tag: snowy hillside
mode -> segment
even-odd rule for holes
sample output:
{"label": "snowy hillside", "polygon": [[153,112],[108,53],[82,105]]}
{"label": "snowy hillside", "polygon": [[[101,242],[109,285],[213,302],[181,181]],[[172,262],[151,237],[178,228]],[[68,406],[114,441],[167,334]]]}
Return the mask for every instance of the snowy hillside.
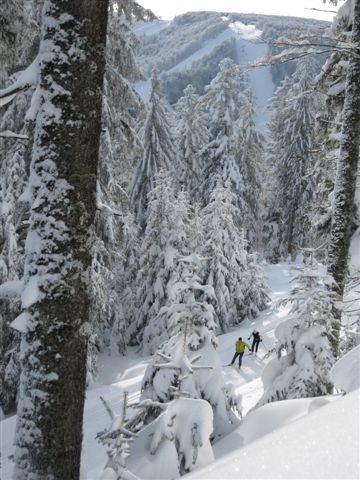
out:
{"label": "snowy hillside", "polygon": [[[318,478],[338,479],[356,478],[360,468],[357,463],[357,452],[359,447],[358,416],[357,406],[359,390],[345,397],[340,395],[276,402],[249,413],[238,428],[213,446],[215,462],[203,470],[196,471],[185,478],[256,478],[260,479],[281,478],[313,479]],[[243,417],[255,406],[263,391],[261,377],[264,367],[272,357],[262,359],[273,346],[275,327],[287,317],[288,309],[284,307],[276,307],[276,303],[288,293],[293,266],[283,263],[265,267],[271,300],[269,308],[253,321],[244,321],[238,329],[219,337],[218,351],[223,364],[223,371],[227,380],[234,384],[237,393],[242,394]],[[101,359],[101,384],[94,385],[87,391],[84,420],[84,434],[82,458],[82,480],[98,480],[106,462],[106,449],[95,440],[97,434],[108,425],[108,416],[100,400],[102,395],[116,411],[120,406],[122,394],[125,390],[129,393],[129,399],[132,404],[139,399],[141,382],[150,357],[141,357],[133,350],[125,357],[104,355]],[[226,366],[232,358],[234,342],[240,334],[246,340],[255,326],[262,334],[263,340],[257,358],[247,354],[243,360],[243,368],[240,373],[237,368]],[[2,451],[3,455],[2,478],[11,479],[13,464],[11,459],[16,416],[2,421]],[[150,473],[140,478],[156,480]],[[164,478],[170,479],[164,469]]]}
{"label": "snowy hillside", "polygon": [[[230,57],[238,64],[244,66],[258,59],[267,57],[272,49],[267,42],[295,28],[302,32],[307,30],[315,32],[324,26],[324,22],[298,20],[294,18],[275,17],[258,15],[222,14],[211,12],[190,13],[177,17],[172,21],[157,20],[146,24],[138,24],[135,30],[141,41],[139,63],[148,76],[154,66],[162,73],[163,85],[169,101],[173,105],[182,94],[183,89],[190,83],[196,87],[198,93],[203,93],[204,88],[218,71],[218,64],[224,57]],[[256,108],[257,127],[264,133],[267,116],[264,109],[276,86],[285,75],[293,72],[294,68],[291,61],[290,64],[264,67],[247,71],[250,86],[257,99]],[[137,90],[147,102],[149,95],[149,80],[137,82]]]}

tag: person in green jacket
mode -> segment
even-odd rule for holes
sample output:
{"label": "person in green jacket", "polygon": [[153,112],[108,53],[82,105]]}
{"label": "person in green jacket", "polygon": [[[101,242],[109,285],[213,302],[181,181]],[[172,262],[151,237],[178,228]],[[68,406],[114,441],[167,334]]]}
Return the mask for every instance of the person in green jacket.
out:
{"label": "person in green jacket", "polygon": [[241,368],[242,362],[242,358],[244,354],[245,350],[245,348],[251,349],[250,345],[246,342],[242,341],[242,337],[238,337],[240,338],[236,341],[235,347],[235,351],[236,349],[234,356],[230,365],[233,365],[237,357],[239,357],[239,368]]}

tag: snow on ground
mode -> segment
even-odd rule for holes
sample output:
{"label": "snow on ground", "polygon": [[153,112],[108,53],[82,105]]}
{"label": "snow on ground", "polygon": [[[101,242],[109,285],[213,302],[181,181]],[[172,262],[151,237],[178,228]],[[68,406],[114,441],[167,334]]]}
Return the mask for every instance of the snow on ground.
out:
{"label": "snow on ground", "polygon": [[331,373],[331,377],[333,382],[336,387],[346,393],[354,391],[360,389],[360,345],[350,351],[346,354],[336,363],[332,369]]}
{"label": "snow on ground", "polygon": [[[358,391],[345,397],[336,396],[278,402],[250,412],[236,430],[214,445],[215,463],[203,470],[192,473],[188,478],[332,478],[336,479],[355,478],[358,441]],[[275,308],[274,304],[288,293],[292,275],[289,264],[266,265],[271,305],[255,320],[244,320],[239,328],[219,337],[219,352],[226,381],[231,381],[243,398],[244,416],[255,405],[262,394],[261,372],[269,358],[261,359],[274,344],[274,328],[286,317],[287,309],[283,307]],[[128,391],[130,402],[138,401],[141,383],[149,358],[140,357],[135,349],[131,349],[126,357],[102,355],[99,362],[101,385],[93,385],[87,392],[84,417],[84,432],[82,464],[82,480],[97,480],[100,476],[106,461],[106,450],[95,438],[97,433],[109,426],[109,419],[99,397],[104,397],[117,412],[120,406],[123,390]],[[260,331],[263,339],[257,357],[244,355],[242,371],[226,366],[232,359],[236,339],[241,335],[246,341],[254,327]],[[3,464],[1,474],[3,480],[12,479],[13,464],[9,456],[13,454],[13,443],[16,421],[16,416],[5,419],[1,423]]]}
{"label": "snow on ground", "polygon": [[262,31],[258,29],[257,29],[255,25],[246,25],[239,21],[237,21],[231,24],[230,23],[230,28],[235,32],[242,38],[246,40],[259,40],[261,37]]}
{"label": "snow on ground", "polygon": [[188,479],[329,479],[339,480],[359,478],[359,390],[344,397],[339,398],[299,419],[284,425],[283,410],[286,414],[289,407],[295,414],[297,406],[300,412],[308,402],[311,407],[312,399],[292,400],[274,403],[261,408],[248,416],[251,423],[250,432],[260,429],[260,435],[267,431],[267,423],[275,414],[282,427],[259,438],[243,448],[235,448],[242,445],[241,427],[232,434],[231,443],[225,447],[232,451],[210,466],[184,477]]}

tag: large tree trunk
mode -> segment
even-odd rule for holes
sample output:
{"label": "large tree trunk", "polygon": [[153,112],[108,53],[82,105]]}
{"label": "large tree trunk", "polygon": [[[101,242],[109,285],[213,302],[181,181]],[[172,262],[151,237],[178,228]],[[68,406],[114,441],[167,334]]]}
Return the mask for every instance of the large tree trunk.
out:
{"label": "large tree trunk", "polygon": [[[354,18],[352,34],[353,54],[350,58],[346,86],[341,140],[335,187],[335,191],[331,235],[328,254],[328,270],[334,277],[336,284],[336,294],[343,295],[347,271],[349,251],[354,214],[354,202],[359,155],[360,133],[360,8],[360,0],[354,0]],[[339,323],[335,327],[335,354],[338,349],[338,333],[340,326],[340,319],[338,314]]]}
{"label": "large tree trunk", "polygon": [[30,226],[26,246],[25,287],[22,297],[23,310],[21,328],[26,330],[22,343],[23,362],[19,398],[15,479],[48,479],[75,480],[79,477],[82,436],[82,422],[85,391],[87,338],[86,334],[89,306],[88,286],[91,261],[91,243],[96,205],[96,183],[101,116],[101,105],[104,68],[108,0],[45,0],[40,53],[39,110],[37,118],[30,177],[30,197],[31,207]]}

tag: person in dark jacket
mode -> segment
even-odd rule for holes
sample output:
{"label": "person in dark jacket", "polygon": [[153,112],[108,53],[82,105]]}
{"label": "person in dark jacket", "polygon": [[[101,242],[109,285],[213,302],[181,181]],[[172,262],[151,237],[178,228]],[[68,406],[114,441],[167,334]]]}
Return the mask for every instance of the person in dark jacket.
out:
{"label": "person in dark jacket", "polygon": [[242,362],[242,358],[244,354],[245,350],[245,348],[248,348],[250,351],[250,345],[242,340],[242,337],[238,337],[240,338],[236,341],[235,348],[235,353],[231,363],[229,364],[232,365],[233,365],[237,357],[239,357],[239,368],[241,368]]}
{"label": "person in dark jacket", "polygon": [[252,335],[253,338],[251,350],[252,353],[257,353],[258,351],[259,344],[262,340],[258,331],[254,330],[248,339],[249,341]]}

